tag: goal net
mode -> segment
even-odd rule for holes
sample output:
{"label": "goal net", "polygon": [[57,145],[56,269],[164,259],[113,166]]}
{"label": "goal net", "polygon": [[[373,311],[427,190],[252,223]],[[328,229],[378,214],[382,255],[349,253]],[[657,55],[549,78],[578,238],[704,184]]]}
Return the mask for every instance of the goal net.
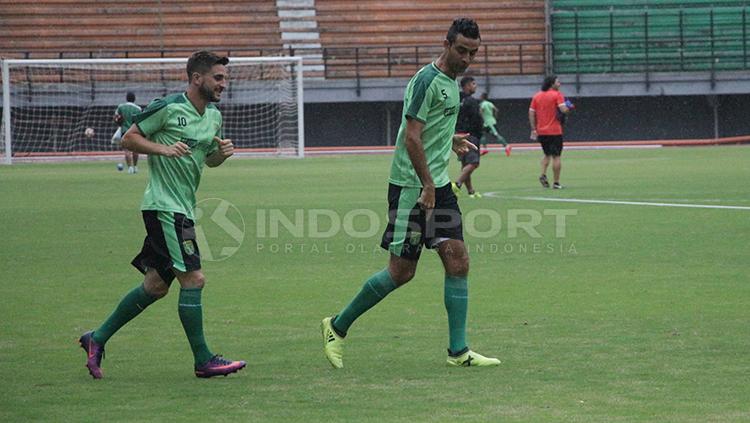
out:
{"label": "goal net", "polygon": [[[121,148],[111,140],[118,127],[113,118],[117,105],[126,102],[126,94],[131,91],[136,97],[135,103],[144,107],[152,100],[172,93],[185,91],[187,84],[186,59],[119,59],[2,60],[2,107],[0,156],[5,164],[17,160],[105,156],[119,154]],[[228,65],[229,83],[217,106],[222,111],[224,137],[232,139],[240,154],[274,155],[302,157],[304,153],[304,131],[302,99],[302,63],[299,57],[277,57],[253,58],[231,57]]]}

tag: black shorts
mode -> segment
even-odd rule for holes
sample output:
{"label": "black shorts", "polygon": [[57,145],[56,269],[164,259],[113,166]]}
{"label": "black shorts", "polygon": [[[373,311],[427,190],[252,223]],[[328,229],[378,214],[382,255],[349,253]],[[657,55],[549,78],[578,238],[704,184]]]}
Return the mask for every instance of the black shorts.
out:
{"label": "black shorts", "polygon": [[[462,168],[469,164],[474,164],[479,165],[480,161],[480,151],[471,149],[462,156],[458,156],[462,164]],[[466,138],[471,142],[478,148],[480,144],[479,139],[472,135],[470,135]]]}
{"label": "black shorts", "polygon": [[541,144],[543,151],[546,156],[561,156],[563,148],[563,135],[539,135],[538,140]]}
{"label": "black shorts", "polygon": [[141,252],[132,260],[131,264],[144,274],[150,268],[155,269],[161,278],[169,285],[175,278],[174,269],[185,272],[201,269],[200,254],[196,240],[194,222],[183,214],[171,212],[144,210],[142,214],[147,234],[144,240]]}
{"label": "black shorts", "polygon": [[429,248],[436,248],[439,243],[448,239],[463,240],[461,213],[457,199],[449,184],[435,190],[435,207],[432,211],[428,223],[424,212],[416,202],[421,193],[421,188],[410,188],[389,184],[388,196],[389,210],[389,221],[382,238],[381,247],[400,257],[412,260],[419,260],[423,245]]}

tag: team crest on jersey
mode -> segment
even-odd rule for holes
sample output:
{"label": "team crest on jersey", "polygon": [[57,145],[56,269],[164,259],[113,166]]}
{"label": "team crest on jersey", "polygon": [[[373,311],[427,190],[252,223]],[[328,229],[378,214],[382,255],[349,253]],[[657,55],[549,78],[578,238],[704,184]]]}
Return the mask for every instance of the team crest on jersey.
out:
{"label": "team crest on jersey", "polygon": [[191,138],[187,138],[184,137],[179,140],[189,146],[192,150],[198,144],[198,140]]}
{"label": "team crest on jersey", "polygon": [[188,255],[194,255],[195,253],[195,248],[194,244],[192,240],[187,240],[183,241],[183,248],[184,252]]}

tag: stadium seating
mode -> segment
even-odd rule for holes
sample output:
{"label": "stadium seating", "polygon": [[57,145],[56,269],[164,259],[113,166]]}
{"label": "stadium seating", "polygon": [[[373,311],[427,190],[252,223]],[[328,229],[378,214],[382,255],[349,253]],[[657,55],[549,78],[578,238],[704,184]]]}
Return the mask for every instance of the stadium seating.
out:
{"label": "stadium seating", "polygon": [[[419,0],[408,2],[393,0],[316,0],[317,17],[321,42],[327,53],[327,77],[350,77],[356,74],[367,77],[408,76],[430,58],[438,55],[449,24],[455,17],[468,16],[475,18],[480,26],[484,46],[479,54],[479,61],[488,63],[486,68],[473,68],[475,73],[503,74],[542,73],[544,64],[545,19],[544,1],[479,0],[466,4],[445,0]],[[357,70],[354,65],[356,61],[361,65]]]}
{"label": "stadium seating", "polygon": [[577,73],[723,70],[747,69],[747,22],[750,11],[746,1],[720,1],[698,0],[681,1],[667,0],[658,2],[639,0],[618,1],[610,0],[555,0],[551,15],[554,50],[554,69],[556,73]]}
{"label": "stadium seating", "polygon": [[221,52],[242,50],[244,55],[259,55],[258,49],[282,49],[275,0],[229,0],[192,2],[179,0],[162,0],[158,2],[147,0],[114,1],[56,0],[24,1],[0,0],[0,51],[9,56],[18,57],[18,52],[33,52],[33,58],[60,57],[60,52],[66,52],[65,57],[107,57],[123,57],[126,51],[130,56],[146,57],[151,56],[184,56],[186,51],[192,51],[199,47]]}
{"label": "stadium seating", "polygon": [[[316,0],[314,15],[297,19],[316,21],[314,26],[320,35],[320,47],[291,48],[294,43],[284,43],[275,0],[210,0],[201,2],[133,0],[128,2],[81,0],[48,0],[19,2],[14,0],[0,0],[0,50],[8,57],[29,57],[38,58],[183,56],[197,47],[244,56],[285,54],[291,51],[314,59],[306,63],[318,66],[309,75],[330,78],[406,76],[440,52],[440,45],[449,24],[455,17],[464,15],[476,18],[482,30],[483,46],[478,59],[482,66],[475,66],[473,72],[483,74],[537,74],[543,72],[545,30],[544,1],[478,0],[466,6],[447,0],[419,0],[411,2],[392,0]],[[287,1],[284,11],[305,6]],[[294,33],[294,27],[283,30]]]}

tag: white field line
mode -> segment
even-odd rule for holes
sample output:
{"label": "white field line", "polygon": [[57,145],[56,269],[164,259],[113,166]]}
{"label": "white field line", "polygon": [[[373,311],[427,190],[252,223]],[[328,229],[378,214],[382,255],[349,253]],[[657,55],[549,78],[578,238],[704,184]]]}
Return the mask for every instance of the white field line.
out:
{"label": "white field line", "polygon": [[708,209],[750,210],[750,207],[744,206],[715,205],[699,204],[670,203],[658,202],[630,201],[606,200],[584,199],[544,197],[524,196],[503,196],[496,192],[483,193],[484,196],[500,198],[514,199],[532,201],[561,202],[573,203],[596,204],[625,205],[640,206],[663,207],[697,208]]}

